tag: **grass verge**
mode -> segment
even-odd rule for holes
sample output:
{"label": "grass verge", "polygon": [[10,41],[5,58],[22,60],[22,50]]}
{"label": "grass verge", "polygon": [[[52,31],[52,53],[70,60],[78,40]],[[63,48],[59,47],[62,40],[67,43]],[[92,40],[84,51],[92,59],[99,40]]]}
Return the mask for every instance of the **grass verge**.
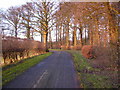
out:
{"label": "grass verge", "polygon": [[109,77],[106,76],[99,73],[99,74],[95,72],[100,72],[100,69],[96,68],[93,68],[83,56],[82,56],[80,51],[68,50],[67,52],[71,53],[73,57],[76,70],[78,74],[80,83],[82,88],[112,88],[112,86],[110,82]]}
{"label": "grass verge", "polygon": [[35,65],[44,59],[52,54],[52,52],[47,53],[42,55],[32,57],[28,59],[22,60],[23,61],[17,64],[18,65],[13,65],[8,68],[7,66],[7,68],[2,70],[2,85],[4,85],[14,79],[14,78],[22,73],[29,68]]}

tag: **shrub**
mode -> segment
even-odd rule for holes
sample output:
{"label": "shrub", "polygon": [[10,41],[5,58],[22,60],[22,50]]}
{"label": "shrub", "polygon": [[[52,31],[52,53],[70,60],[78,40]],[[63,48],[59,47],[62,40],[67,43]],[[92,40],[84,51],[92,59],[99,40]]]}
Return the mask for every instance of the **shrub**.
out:
{"label": "shrub", "polygon": [[21,59],[36,55],[40,54],[45,52],[45,49],[43,43],[40,43],[42,42],[27,39],[23,39],[7,36],[6,36],[2,38],[2,48],[4,63],[11,63]]}
{"label": "shrub", "polygon": [[89,45],[85,45],[82,47],[82,51],[81,51],[83,56],[87,58],[88,59],[94,58],[94,60],[91,60],[90,63],[91,63],[93,67],[101,68],[105,68],[103,69],[107,68],[106,69],[111,66],[112,64],[112,68],[114,63],[112,62],[115,60],[111,59],[112,52],[109,50],[112,50],[108,47],[96,46]]}
{"label": "shrub", "polygon": [[95,53],[93,49],[94,49],[92,45],[84,45],[81,50],[82,54],[82,55],[88,59],[88,58],[92,58],[95,57]]}

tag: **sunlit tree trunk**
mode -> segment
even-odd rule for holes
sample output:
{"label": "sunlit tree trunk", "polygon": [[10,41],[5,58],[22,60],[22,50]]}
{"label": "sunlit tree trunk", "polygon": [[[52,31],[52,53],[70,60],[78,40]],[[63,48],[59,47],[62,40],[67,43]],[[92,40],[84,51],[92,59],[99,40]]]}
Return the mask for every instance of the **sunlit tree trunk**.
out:
{"label": "sunlit tree trunk", "polygon": [[63,28],[62,39],[63,37],[62,42],[63,40],[62,44],[64,45],[65,39],[65,27],[63,25]]}
{"label": "sunlit tree trunk", "polygon": [[48,51],[47,39],[48,37],[48,32],[45,32],[44,30],[43,35],[43,40],[44,46],[46,51]]}
{"label": "sunlit tree trunk", "polygon": [[59,37],[60,43],[60,47],[61,49],[62,41],[62,25],[60,25],[60,39]]}
{"label": "sunlit tree trunk", "polygon": [[77,45],[77,41],[76,30],[74,30],[73,33],[73,46],[75,47]]}
{"label": "sunlit tree trunk", "polygon": [[66,30],[66,49],[68,49],[69,45],[69,25],[68,23]]}

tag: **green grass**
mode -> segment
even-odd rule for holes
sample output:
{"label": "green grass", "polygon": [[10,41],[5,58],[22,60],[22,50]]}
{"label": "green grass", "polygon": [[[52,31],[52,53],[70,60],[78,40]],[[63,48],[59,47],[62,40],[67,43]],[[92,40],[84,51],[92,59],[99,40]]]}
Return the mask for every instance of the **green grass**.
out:
{"label": "green grass", "polygon": [[12,80],[17,76],[19,75],[26,70],[31,67],[35,65],[44,59],[52,54],[50,51],[49,53],[48,53],[41,55],[37,56],[27,59],[22,62],[17,64],[18,65],[14,65],[6,69],[3,69],[2,74],[2,85],[4,85]]}
{"label": "green grass", "polygon": [[68,50],[68,52],[72,54],[74,61],[75,67],[78,74],[81,85],[81,87],[86,88],[111,88],[111,84],[108,77],[105,76],[92,73],[89,73],[83,72],[84,70],[93,71],[99,71],[101,70],[92,67],[83,56],[82,56],[80,51]]}

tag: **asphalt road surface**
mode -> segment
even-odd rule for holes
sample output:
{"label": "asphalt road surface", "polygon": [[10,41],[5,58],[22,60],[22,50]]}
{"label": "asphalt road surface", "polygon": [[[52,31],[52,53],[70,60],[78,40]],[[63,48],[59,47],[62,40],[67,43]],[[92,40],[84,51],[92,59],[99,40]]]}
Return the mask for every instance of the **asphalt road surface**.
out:
{"label": "asphalt road surface", "polygon": [[54,53],[52,55],[45,59],[41,62],[34,66],[29,69],[22,74],[17,77],[5,86],[2,88],[79,88],[79,86],[76,73],[74,67],[72,57],[70,54],[64,51],[54,51]]}

